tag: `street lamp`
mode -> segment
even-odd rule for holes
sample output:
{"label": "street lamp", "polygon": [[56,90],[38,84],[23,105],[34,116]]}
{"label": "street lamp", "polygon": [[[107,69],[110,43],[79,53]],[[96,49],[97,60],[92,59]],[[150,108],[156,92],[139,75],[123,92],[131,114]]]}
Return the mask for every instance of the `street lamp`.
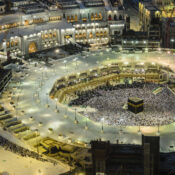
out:
{"label": "street lamp", "polygon": [[67,61],[65,60],[63,61],[65,70],[66,72],[66,65]]}
{"label": "street lamp", "polygon": [[159,126],[158,124],[158,129],[156,133],[156,136],[160,136]]}
{"label": "street lamp", "polygon": [[75,70],[77,67],[77,62],[78,58],[77,57],[72,60],[75,61],[75,66],[76,64]]}
{"label": "street lamp", "polygon": [[104,118],[102,118],[101,121],[102,122],[101,133],[104,133],[103,122],[104,124]]}
{"label": "street lamp", "polygon": [[78,121],[76,115],[76,111],[77,109],[75,107],[74,111],[75,109],[75,114],[74,123],[77,124],[78,124]]}
{"label": "street lamp", "polygon": [[174,43],[175,41],[172,37],[171,41],[172,45],[171,43],[173,49],[174,47]]}
{"label": "street lamp", "polygon": [[58,99],[56,97],[56,105],[55,112],[59,113],[57,112],[59,112],[57,104]]}
{"label": "street lamp", "polygon": [[47,97],[46,95],[46,108],[49,108],[48,100],[47,95],[48,97],[48,93],[46,93]]}
{"label": "street lamp", "polygon": [[142,133],[140,129],[140,127],[139,125],[138,135],[141,135]]}
{"label": "street lamp", "polygon": [[85,130],[88,130],[87,119],[87,105],[85,108],[86,112],[86,116],[85,114],[86,117],[86,121]]}

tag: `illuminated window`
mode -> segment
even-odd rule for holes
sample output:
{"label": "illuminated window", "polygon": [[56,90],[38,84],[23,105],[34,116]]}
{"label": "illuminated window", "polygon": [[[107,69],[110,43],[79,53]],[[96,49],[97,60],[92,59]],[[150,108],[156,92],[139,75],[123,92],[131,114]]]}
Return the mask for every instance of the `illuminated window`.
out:
{"label": "illuminated window", "polygon": [[105,38],[107,35],[107,31],[105,31],[104,34]]}
{"label": "illuminated window", "polygon": [[53,37],[56,37],[56,32],[54,32],[53,35]]}
{"label": "illuminated window", "polygon": [[76,39],[80,37],[79,36],[77,33],[75,36]]}
{"label": "illuminated window", "polygon": [[29,21],[27,20],[25,20],[24,23],[24,25],[29,25]]}
{"label": "illuminated window", "polygon": [[71,22],[74,22],[74,18],[75,17],[71,16]]}
{"label": "illuminated window", "polygon": [[93,36],[92,32],[90,32],[89,37],[89,38],[93,38]]}
{"label": "illuminated window", "polygon": [[75,16],[75,22],[79,21],[78,20],[78,18],[76,14]]}
{"label": "illuminated window", "polygon": [[87,18],[82,18],[82,21],[85,22],[87,21]]}
{"label": "illuminated window", "polygon": [[51,32],[49,35],[49,38],[52,38],[53,37]]}
{"label": "illuminated window", "polygon": [[45,38],[47,39],[48,38],[48,34],[45,34]]}
{"label": "illuminated window", "polygon": [[91,17],[91,21],[94,21],[94,14],[92,12]]}
{"label": "illuminated window", "polygon": [[10,42],[7,42],[6,45],[7,48],[11,47],[10,46]]}
{"label": "illuminated window", "polygon": [[15,46],[18,46],[18,41],[15,41]]}
{"label": "illuminated window", "polygon": [[95,20],[98,20],[98,14],[96,12],[95,16]]}
{"label": "illuminated window", "polygon": [[82,38],[82,33],[79,33],[79,38]]}
{"label": "illuminated window", "polygon": [[11,41],[11,47],[15,46],[14,45],[14,41]]}
{"label": "illuminated window", "polygon": [[83,38],[86,38],[86,33],[83,33]]}
{"label": "illuminated window", "polygon": [[102,20],[102,15],[103,14],[99,13],[99,20]]}

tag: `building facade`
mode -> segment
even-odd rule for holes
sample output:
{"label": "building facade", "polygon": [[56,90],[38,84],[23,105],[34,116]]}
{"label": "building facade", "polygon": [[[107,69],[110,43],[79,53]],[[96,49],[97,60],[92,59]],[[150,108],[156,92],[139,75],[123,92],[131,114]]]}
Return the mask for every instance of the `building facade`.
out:
{"label": "building facade", "polygon": [[0,14],[4,14],[6,11],[6,6],[5,2],[1,0],[0,3]]}
{"label": "building facade", "polygon": [[142,145],[134,145],[114,144],[110,144],[110,142],[96,141],[92,141],[91,144],[91,148],[93,164],[93,175],[129,175],[136,175],[134,174],[141,175],[159,175],[160,173],[160,156],[159,147],[160,138],[157,136],[142,136]]}
{"label": "building facade", "polygon": [[[156,41],[150,40],[150,42],[152,42],[153,47],[156,47],[156,45],[160,45],[156,42],[158,42],[158,40],[160,40],[160,44],[163,47],[168,48],[173,48],[174,46],[174,31],[173,26],[175,15],[175,2],[170,0],[156,0],[148,1],[144,0],[139,2],[139,19],[142,31],[144,31],[148,32],[148,35],[152,34],[154,34],[150,37],[153,38],[153,35],[156,34]],[[158,39],[158,34],[161,37],[159,38]],[[159,23],[159,27],[158,25]]]}
{"label": "building facade", "polygon": [[164,33],[164,35],[162,35],[162,43],[163,47],[167,48],[168,47],[172,49],[175,49],[175,18],[170,19],[168,18],[164,18],[162,21],[162,33]]}
{"label": "building facade", "polygon": [[0,93],[1,93],[10,80],[12,76],[12,74],[11,70],[5,69],[0,68]]}
{"label": "building facade", "polygon": [[[90,1],[84,0],[80,2],[58,0],[56,1],[49,1],[47,4],[47,10],[43,7],[46,7],[46,1],[40,1],[40,4],[36,5],[31,4],[24,4],[18,5],[18,10],[15,14],[11,15],[7,15],[0,18],[0,28],[1,32],[0,37],[1,43],[0,50],[6,53],[9,52],[12,54],[21,54],[23,55],[36,52],[42,50],[51,48],[71,43],[79,43],[97,45],[108,44],[113,36],[121,36],[126,25],[126,16],[122,4],[114,4],[109,0],[108,0],[106,5],[103,0]],[[24,3],[22,0],[17,3]],[[51,7],[57,10],[50,10]]]}

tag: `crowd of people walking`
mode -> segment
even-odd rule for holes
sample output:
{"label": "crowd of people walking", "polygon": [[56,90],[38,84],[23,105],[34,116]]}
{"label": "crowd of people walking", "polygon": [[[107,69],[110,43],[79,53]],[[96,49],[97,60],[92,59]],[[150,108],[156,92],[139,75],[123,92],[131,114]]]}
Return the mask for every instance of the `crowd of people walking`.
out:
{"label": "crowd of people walking", "polygon": [[[175,97],[173,93],[167,88],[167,85],[163,85],[151,83],[136,82],[131,84],[121,84],[113,86],[108,84],[105,86],[99,86],[98,88],[83,92],[77,92],[78,98],[71,101],[68,105],[88,107],[87,106],[96,109],[96,112],[84,111],[83,114],[89,117],[89,119],[99,122],[103,119],[104,123],[111,125],[129,125],[136,126],[134,125],[141,126],[152,126],[163,125],[171,123],[175,121]],[[135,114],[127,110],[127,103],[129,97],[138,97],[144,100],[144,109],[142,113]],[[152,92],[160,86],[162,90],[157,94]]]}

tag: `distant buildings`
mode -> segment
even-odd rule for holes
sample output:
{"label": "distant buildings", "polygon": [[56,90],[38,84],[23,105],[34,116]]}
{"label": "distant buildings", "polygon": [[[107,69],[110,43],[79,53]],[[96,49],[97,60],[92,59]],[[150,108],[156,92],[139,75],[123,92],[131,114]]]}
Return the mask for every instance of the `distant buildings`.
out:
{"label": "distant buildings", "polygon": [[5,87],[11,78],[12,77],[12,73],[11,70],[4,69],[0,68],[0,94]]}
{"label": "distant buildings", "polygon": [[[105,4],[103,0],[98,0],[68,1],[64,0],[48,1],[40,1],[37,3],[33,1],[19,0],[9,0],[11,5],[11,10],[17,11],[13,14],[0,17],[0,29],[1,31],[0,38],[1,43],[0,50],[6,53],[9,52],[13,55],[19,54],[23,55],[36,52],[37,51],[43,50],[71,43],[79,43],[97,45],[107,44],[116,38],[122,35],[123,31],[128,25],[127,18],[124,11],[123,6],[120,1],[107,0]],[[17,27],[22,26],[19,28]]]}
{"label": "distant buildings", "polygon": [[160,136],[142,136],[142,145],[120,144],[119,143],[115,144],[111,144],[110,142],[100,141],[92,141],[91,144],[92,159],[93,163],[92,171],[91,175],[166,175],[175,175],[175,169],[174,164],[175,162],[174,157],[174,153],[160,153]]}
{"label": "distant buildings", "polygon": [[6,10],[6,5],[4,1],[2,0],[0,0],[0,14],[4,14]]}
{"label": "distant buildings", "polygon": [[142,31],[148,32],[149,34],[153,32],[153,31],[149,31],[152,30],[154,28],[154,33],[157,33],[156,38],[157,40],[159,35],[160,45],[161,47],[170,48],[175,48],[174,43],[175,38],[174,37],[174,30],[173,26],[175,14],[175,4],[170,0],[155,0],[149,1],[145,0],[140,2],[139,3],[139,15],[140,23]]}

